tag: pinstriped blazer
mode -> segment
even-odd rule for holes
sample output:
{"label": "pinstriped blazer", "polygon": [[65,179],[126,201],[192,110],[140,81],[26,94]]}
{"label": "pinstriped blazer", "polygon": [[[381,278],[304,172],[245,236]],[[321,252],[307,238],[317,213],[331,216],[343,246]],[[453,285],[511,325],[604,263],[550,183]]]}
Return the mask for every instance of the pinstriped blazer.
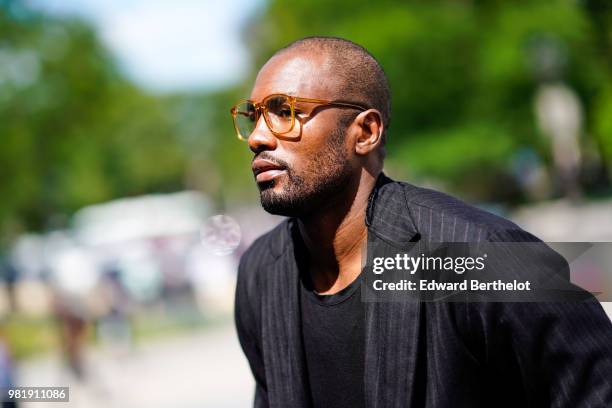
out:
{"label": "pinstriped blazer", "polygon": [[[366,343],[364,384],[367,407],[498,407],[612,407],[612,325],[597,300],[563,303],[471,303],[381,302],[366,303],[365,334]],[[295,220],[289,219],[255,241],[243,256],[239,267],[235,306],[235,321],[240,342],[256,381],[254,407],[310,407],[311,401],[301,338],[299,300],[299,268],[295,255]],[[370,197],[366,214],[369,241],[383,240],[399,247],[417,241],[446,242],[539,241],[509,221],[478,209],[442,193],[394,181],[381,174]]]}

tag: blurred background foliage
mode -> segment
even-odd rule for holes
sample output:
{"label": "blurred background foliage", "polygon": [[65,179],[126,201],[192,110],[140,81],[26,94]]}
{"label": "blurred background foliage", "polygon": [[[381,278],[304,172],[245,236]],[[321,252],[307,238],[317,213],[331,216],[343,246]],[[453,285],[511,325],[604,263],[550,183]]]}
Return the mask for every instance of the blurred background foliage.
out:
{"label": "blurred background foliage", "polygon": [[330,35],[348,38],[366,47],[380,60],[390,79],[393,103],[386,170],[395,178],[442,187],[467,199],[515,204],[530,200],[513,171],[525,151],[546,169],[552,166],[549,140],[540,133],[534,115],[534,97],[539,84],[561,81],[576,92],[585,114],[580,143],[583,154],[580,183],[589,195],[609,191],[612,162],[612,17],[608,0],[562,0],[509,2],[493,0],[382,1],[374,2],[307,0],[270,0],[244,30],[244,41],[252,54],[252,75],[239,85],[212,93],[152,94],[127,81],[113,57],[105,50],[92,27],[80,20],[44,15],[18,0],[0,0],[0,231],[5,243],[25,230],[44,230],[64,226],[72,213],[84,205],[146,193],[196,189],[211,195],[220,209],[257,201],[248,164],[251,156],[245,144],[235,139],[228,109],[235,101],[248,95],[257,70],[276,50],[297,38],[312,35]]}

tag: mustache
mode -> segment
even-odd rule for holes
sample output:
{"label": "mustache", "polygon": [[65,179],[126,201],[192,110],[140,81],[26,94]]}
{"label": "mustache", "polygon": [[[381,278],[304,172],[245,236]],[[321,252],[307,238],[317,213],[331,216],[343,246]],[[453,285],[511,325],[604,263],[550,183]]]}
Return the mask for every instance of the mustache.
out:
{"label": "mustache", "polygon": [[286,169],[289,170],[290,168],[289,164],[285,161],[281,159],[279,159],[275,157],[268,152],[265,151],[260,153],[253,157],[252,162],[258,159],[266,160]]}

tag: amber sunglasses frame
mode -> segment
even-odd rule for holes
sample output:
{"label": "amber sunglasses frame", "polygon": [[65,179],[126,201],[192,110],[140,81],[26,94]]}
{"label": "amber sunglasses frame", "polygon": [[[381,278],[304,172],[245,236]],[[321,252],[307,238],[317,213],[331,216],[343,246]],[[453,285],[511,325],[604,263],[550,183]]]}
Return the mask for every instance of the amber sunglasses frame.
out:
{"label": "amber sunglasses frame", "polygon": [[[296,102],[316,104],[319,106],[333,106],[353,108],[362,111],[370,109],[362,105],[354,103],[335,100],[328,100],[298,97],[277,93],[266,96],[260,103],[249,100],[242,100],[230,109],[230,114],[232,115],[234,126],[238,140],[247,141],[250,135],[244,136],[241,133],[237,121],[237,117],[239,113],[238,106],[245,103],[249,103],[253,105],[255,109],[255,124],[258,122],[260,117],[263,116],[266,125],[273,135],[281,137],[289,133],[294,129],[296,120],[295,109]],[[291,119],[291,123],[289,129],[283,132],[278,132],[273,130],[267,114],[266,101],[274,97],[284,97],[288,99],[290,103]]]}

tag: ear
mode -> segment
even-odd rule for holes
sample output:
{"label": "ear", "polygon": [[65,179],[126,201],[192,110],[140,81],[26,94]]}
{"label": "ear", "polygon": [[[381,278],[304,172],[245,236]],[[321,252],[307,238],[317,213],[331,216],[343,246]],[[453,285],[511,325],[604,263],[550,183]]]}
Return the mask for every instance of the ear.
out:
{"label": "ear", "polygon": [[375,150],[381,145],[384,126],[381,113],[375,109],[370,109],[359,114],[354,120],[353,125],[357,127],[355,141],[355,153],[359,155],[366,155]]}

